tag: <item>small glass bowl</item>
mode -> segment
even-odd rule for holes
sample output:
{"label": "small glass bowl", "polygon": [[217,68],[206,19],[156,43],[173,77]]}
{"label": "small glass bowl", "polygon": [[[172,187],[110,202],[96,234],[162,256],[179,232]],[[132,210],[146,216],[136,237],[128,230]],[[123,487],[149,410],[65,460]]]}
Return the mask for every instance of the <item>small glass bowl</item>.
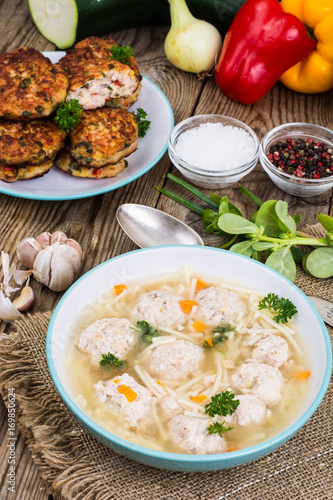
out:
{"label": "small glass bowl", "polygon": [[261,142],[259,156],[261,165],[272,181],[275,184],[282,190],[292,195],[303,197],[312,197],[323,193],[329,190],[333,187],[333,172],[331,176],[319,179],[309,179],[299,178],[281,171],[271,163],[267,156],[271,145],[280,140],[284,141],[289,137],[293,139],[306,139],[311,138],[314,142],[327,143],[333,150],[333,132],[326,128],[314,124],[300,123],[291,123],[281,125],[266,133]]}
{"label": "small glass bowl", "polygon": [[[253,170],[258,161],[260,143],[257,136],[250,127],[238,120],[230,117],[220,115],[208,114],[191,117],[179,123],[172,131],[169,138],[169,143],[168,150],[170,159],[177,169],[182,173],[184,177],[191,181],[192,183],[205,188],[223,188],[231,185],[237,182]],[[225,126],[231,126],[239,128],[246,131],[252,137],[255,147],[255,153],[249,158],[247,162],[240,166],[229,170],[208,170],[189,164],[176,153],[175,147],[179,138],[182,133],[191,129],[196,128],[205,123],[219,123]]]}

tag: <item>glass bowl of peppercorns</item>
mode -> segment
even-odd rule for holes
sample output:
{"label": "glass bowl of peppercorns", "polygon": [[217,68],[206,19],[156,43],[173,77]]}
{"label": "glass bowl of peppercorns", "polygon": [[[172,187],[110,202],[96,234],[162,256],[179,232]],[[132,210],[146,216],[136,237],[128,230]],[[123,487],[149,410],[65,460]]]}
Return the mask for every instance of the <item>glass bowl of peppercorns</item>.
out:
{"label": "glass bowl of peppercorns", "polygon": [[312,197],[323,193],[333,187],[333,131],[315,124],[299,123],[290,123],[278,126],[267,133],[261,141],[259,157],[261,165],[274,183],[282,190],[293,195],[303,197]]}

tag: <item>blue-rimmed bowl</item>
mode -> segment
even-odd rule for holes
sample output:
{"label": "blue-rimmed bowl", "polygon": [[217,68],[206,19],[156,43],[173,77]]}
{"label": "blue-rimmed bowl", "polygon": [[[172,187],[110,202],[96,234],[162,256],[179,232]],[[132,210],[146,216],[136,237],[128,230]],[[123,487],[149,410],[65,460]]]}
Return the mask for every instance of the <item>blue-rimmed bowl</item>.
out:
{"label": "blue-rimmed bowl", "polygon": [[[332,369],[332,355],[329,337],[325,326],[314,306],[296,286],[276,272],[262,264],[243,256],[215,248],[186,245],[157,247],[134,251],[114,258],[93,269],[76,282],[65,294],[54,311],[48,329],[46,346],[49,369],[55,385],[64,402],[84,428],[105,445],[118,453],[136,461],[152,466],[171,470],[199,472],[229,468],[250,462],[271,452],[291,438],[307,421],[318,407],[327,389]],[[192,266],[198,275],[220,277],[224,280],[231,280],[246,287],[252,287],[265,293],[272,292],[290,299],[298,308],[297,322],[302,338],[310,356],[311,386],[306,399],[289,425],[274,437],[249,448],[222,454],[206,455],[179,454],[157,451],[134,444],[116,436],[99,426],[76,405],[64,363],[67,347],[72,340],[72,326],[78,316],[84,314],[89,314],[93,299],[102,297],[113,285],[177,270],[184,265]]]}

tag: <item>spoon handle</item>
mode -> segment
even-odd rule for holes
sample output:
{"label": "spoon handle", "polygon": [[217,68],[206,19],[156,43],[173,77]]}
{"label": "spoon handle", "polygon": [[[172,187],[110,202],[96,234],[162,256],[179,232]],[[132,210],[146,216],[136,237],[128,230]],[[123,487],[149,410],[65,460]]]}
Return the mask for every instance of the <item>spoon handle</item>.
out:
{"label": "spoon handle", "polygon": [[314,296],[307,296],[314,305],[318,311],[320,315],[325,322],[331,326],[333,326],[333,302],[331,302],[327,300],[320,297]]}

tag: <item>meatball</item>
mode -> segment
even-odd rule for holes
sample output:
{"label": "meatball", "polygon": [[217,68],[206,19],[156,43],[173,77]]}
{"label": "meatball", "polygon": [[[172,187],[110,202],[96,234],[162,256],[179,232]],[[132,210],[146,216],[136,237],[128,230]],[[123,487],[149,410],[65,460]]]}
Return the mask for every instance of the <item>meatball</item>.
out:
{"label": "meatball", "polygon": [[198,308],[196,312],[195,317],[210,326],[216,326],[225,324],[232,320],[236,320],[237,317],[240,311],[244,311],[244,305],[241,299],[237,293],[218,287],[208,287],[197,294],[196,299]]}
{"label": "meatball", "polygon": [[33,48],[25,47],[14,50],[10,53],[0,53],[0,116],[14,120],[31,120],[35,118],[42,118],[51,114],[66,97],[68,86],[68,77],[62,68],[57,65],[53,65],[49,59]]}
{"label": "meatball", "polygon": [[267,408],[265,404],[262,400],[255,396],[251,394],[245,394],[234,397],[240,401],[240,403],[235,412],[231,415],[226,415],[225,420],[226,424],[231,425],[239,425],[244,426],[248,425],[252,423],[259,424],[263,422],[266,417]]}
{"label": "meatball", "polygon": [[70,134],[71,150],[71,154],[79,165],[90,167],[100,168],[108,164],[115,164],[136,150],[138,142],[138,127],[134,115],[129,111],[117,108],[103,108],[90,111],[83,111],[80,122]]}
{"label": "meatball", "polygon": [[178,403],[177,399],[171,396],[167,396],[162,399],[160,403],[162,411],[166,414],[170,416],[174,416],[180,414],[183,410],[183,406]]}
{"label": "meatball", "polygon": [[136,428],[143,420],[151,415],[151,410],[152,396],[149,390],[137,383],[134,378],[126,373],[112,378],[106,382],[100,381],[94,386],[99,402],[105,404],[119,416],[124,419],[125,423],[131,428]]}
{"label": "meatball", "polygon": [[265,402],[269,406],[276,405],[281,400],[282,396],[283,378],[278,368],[263,363],[251,362],[249,363],[245,363],[238,367],[238,368],[232,377],[232,387],[243,392],[243,393],[250,392]]}
{"label": "meatball", "polygon": [[104,39],[92,36],[85,39],[76,44],[72,49],[68,50],[65,56],[61,59],[59,63],[69,76],[69,89],[67,99],[77,98],[84,110],[89,110],[98,108],[108,105],[127,109],[134,103],[138,96],[141,86],[140,82],[141,78],[135,59],[131,56],[128,64],[123,63],[111,58],[110,48],[117,44],[112,38]]}
{"label": "meatball", "polygon": [[163,378],[176,380],[184,378],[194,373],[199,367],[204,358],[204,354],[202,348],[186,340],[178,340],[172,343],[165,344],[155,348],[152,353],[150,365],[150,369],[153,374]]}
{"label": "meatball", "polygon": [[110,164],[106,165],[101,168],[88,167],[81,165],[79,165],[71,155],[70,148],[71,147],[67,146],[58,154],[56,161],[56,166],[61,170],[70,175],[74,177],[89,178],[99,179],[104,178],[110,178],[115,177],[125,169],[127,165],[127,161],[124,158],[115,164]]}
{"label": "meatball", "polygon": [[133,345],[135,340],[133,329],[130,328],[130,323],[127,319],[109,318],[105,318],[96,321],[83,329],[77,340],[77,344],[80,349],[90,354],[97,361],[101,360],[102,354],[108,354],[109,352],[120,359],[124,359],[124,358]]}
{"label": "meatball", "polygon": [[227,451],[225,440],[217,434],[210,434],[207,429],[209,425],[208,419],[203,419],[181,415],[180,415],[173,418],[170,422],[170,432],[172,440],[181,448],[186,451],[193,454],[207,454],[222,453]]}
{"label": "meatball", "polygon": [[260,340],[255,348],[252,353],[252,359],[256,361],[265,363],[279,368],[287,361],[290,355],[289,347],[287,341],[281,337],[277,335],[268,334],[267,336]]}
{"label": "meatball", "polygon": [[185,323],[186,318],[179,304],[180,298],[168,293],[160,291],[152,291],[141,295],[138,302],[132,310],[132,317],[136,320],[144,320],[156,327],[161,326],[177,329],[177,328]]}

